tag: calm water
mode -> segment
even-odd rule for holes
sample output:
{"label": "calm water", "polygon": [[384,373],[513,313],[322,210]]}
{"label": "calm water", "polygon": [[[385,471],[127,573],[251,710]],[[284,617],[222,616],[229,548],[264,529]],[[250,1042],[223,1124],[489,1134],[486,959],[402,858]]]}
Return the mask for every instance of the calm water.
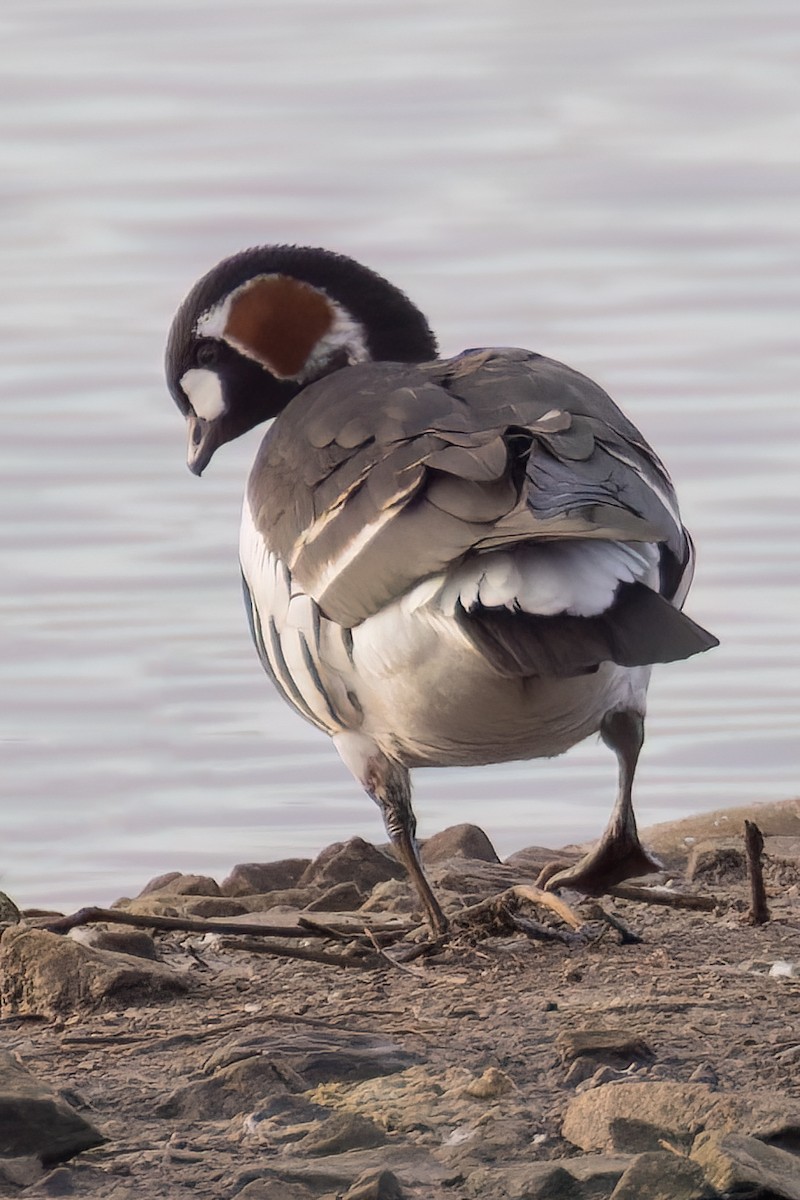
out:
{"label": "calm water", "polygon": [[[312,852],[351,833],[382,840],[378,814],[352,783],[326,740],[284,708],[259,672],[242,614],[236,557],[239,501],[255,437],[221,451],[202,482],[185,471],[182,422],[165,393],[160,361],[166,326],[187,286],[222,255],[263,240],[318,243],[355,255],[402,285],[428,314],[447,353],[484,343],[522,344],[563,359],[601,381],[650,437],[671,467],[700,556],[689,612],[724,639],[720,651],[658,672],[651,691],[649,738],[638,778],[638,809],[644,822],[740,802],[798,794],[798,333],[800,38],[794,2],[555,4],[538,0],[365,2],[157,0],[6,0],[0,13],[0,108],[2,573],[2,837],[0,885],[23,903],[107,902],[167,868],[223,874],[236,861]],[[501,850],[597,835],[611,806],[615,764],[602,746],[585,745],[561,760],[480,770],[417,773],[417,806],[422,834],[464,818],[482,822]]]}

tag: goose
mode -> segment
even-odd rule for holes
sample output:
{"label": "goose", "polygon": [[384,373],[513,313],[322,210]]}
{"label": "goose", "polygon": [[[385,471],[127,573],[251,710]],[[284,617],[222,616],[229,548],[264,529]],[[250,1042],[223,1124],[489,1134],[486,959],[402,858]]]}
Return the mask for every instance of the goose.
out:
{"label": "goose", "polygon": [[427,319],[397,287],[349,257],[319,248],[276,245],[251,248],[219,262],[192,287],[173,319],[166,350],[167,386],[188,427],[188,468],[199,477],[221,445],[269,421],[247,483],[240,534],[240,560],[249,626],[261,664],[279,692],[299,715],[329,735],[347,768],[381,810],[386,830],[415,887],[432,932],[442,935],[449,923],[420,865],[409,771],[416,767],[466,766],[556,756],[596,733],[617,757],[619,783],[612,814],[599,843],[579,861],[551,874],[543,886],[599,895],[618,883],[661,867],[638,839],[631,789],[644,736],[646,694],[652,665],[688,658],[719,643],[681,611],[694,571],[694,551],[667,471],[642,435],[597,383],[560,362],[521,348],[479,348],[441,359]]}

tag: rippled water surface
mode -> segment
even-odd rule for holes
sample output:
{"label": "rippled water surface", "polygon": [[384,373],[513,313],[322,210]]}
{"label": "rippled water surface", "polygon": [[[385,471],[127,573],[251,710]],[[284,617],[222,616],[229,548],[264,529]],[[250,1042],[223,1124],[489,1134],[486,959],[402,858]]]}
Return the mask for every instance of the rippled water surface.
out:
{"label": "rippled water surface", "polygon": [[[224,874],[233,862],[307,853],[350,833],[383,839],[378,814],[352,783],[327,740],[285,708],[260,673],[241,612],[236,551],[240,494],[258,434],[222,450],[201,482],[185,470],[182,421],[164,391],[160,360],[167,323],[187,286],[222,255],[261,241],[324,244],[361,258],[403,287],[428,314],[446,352],[490,343],[529,345],[598,378],[638,423],[671,467],[700,558],[688,611],[723,639],[719,651],[656,672],[636,803],[644,822],[735,803],[798,794],[798,286],[800,43],[795,4],[750,0],[737,4],[541,3],[404,0],[394,4],[180,0],[7,0],[0,13],[1,473],[2,887],[23,904],[107,902],[167,868]],[[589,743],[558,761],[416,775],[421,834],[467,818],[483,823],[501,851],[597,835],[612,801],[615,765],[604,748]]]}

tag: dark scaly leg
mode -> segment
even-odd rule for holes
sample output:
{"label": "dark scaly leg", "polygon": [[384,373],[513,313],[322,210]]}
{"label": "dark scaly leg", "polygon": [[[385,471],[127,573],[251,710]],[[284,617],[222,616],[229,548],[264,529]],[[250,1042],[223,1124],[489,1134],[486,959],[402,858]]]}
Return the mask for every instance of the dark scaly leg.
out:
{"label": "dark scaly leg", "polygon": [[416,821],[411,802],[410,776],[407,769],[382,756],[383,760],[379,765],[373,761],[379,769],[369,782],[368,793],[380,808],[387,831],[392,842],[396,847],[421,900],[423,908],[434,936],[444,933],[448,927],[448,922],[424,874],[415,837]]}
{"label": "dark scaly leg", "polygon": [[637,763],[644,739],[644,721],[642,715],[632,710],[608,713],[603,720],[600,731],[603,740],[616,754],[619,766],[619,787],[616,802],[609,822],[597,846],[574,865],[552,873],[551,864],[544,868],[537,882],[548,890],[570,887],[590,895],[600,895],[616,884],[661,869],[662,864],[642,847],[638,835],[632,800],[632,786]]}
{"label": "dark scaly leg", "polygon": [[439,936],[447,930],[449,924],[424,874],[415,837],[416,821],[411,802],[411,784],[408,770],[384,754],[371,739],[359,734],[346,733],[335,736],[334,741],[343,760],[381,810],[387,832],[401,859],[418,893],[425,914],[434,936]]}

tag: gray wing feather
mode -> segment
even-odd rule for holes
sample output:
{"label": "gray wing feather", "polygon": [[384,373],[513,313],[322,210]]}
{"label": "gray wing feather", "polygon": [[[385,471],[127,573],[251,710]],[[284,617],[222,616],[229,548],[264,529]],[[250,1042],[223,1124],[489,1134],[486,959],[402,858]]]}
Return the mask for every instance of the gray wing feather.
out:
{"label": "gray wing feather", "polygon": [[563,365],[520,350],[473,352],[432,365],[364,364],[343,370],[308,388],[289,405],[262,444],[250,482],[249,499],[254,518],[269,547],[288,563],[299,584],[333,621],[352,627],[423,580],[468,555],[515,542],[557,537],[593,537],[660,542],[679,565],[690,555],[668,474],[641,435],[597,385]]}

